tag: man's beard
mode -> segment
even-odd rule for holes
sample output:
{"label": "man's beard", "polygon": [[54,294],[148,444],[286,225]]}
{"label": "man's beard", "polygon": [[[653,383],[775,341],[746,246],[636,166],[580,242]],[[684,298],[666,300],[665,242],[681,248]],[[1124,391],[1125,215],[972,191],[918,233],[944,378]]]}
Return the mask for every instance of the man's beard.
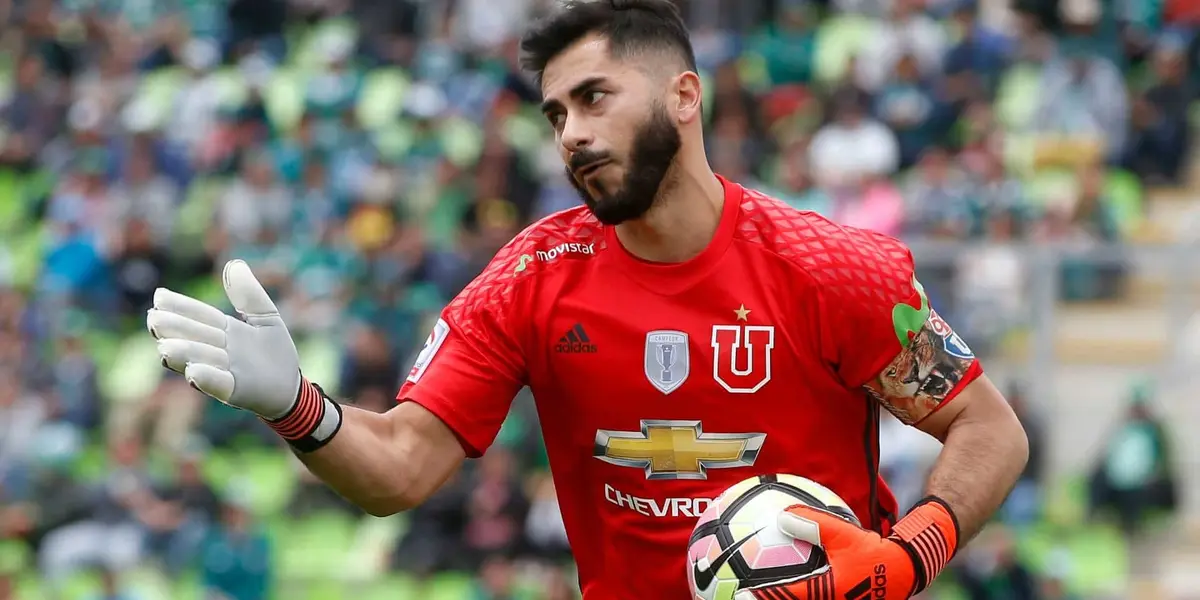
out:
{"label": "man's beard", "polygon": [[572,174],[577,170],[595,162],[609,158],[607,153],[584,150],[573,155],[566,169],[567,178],[575,188],[584,202],[600,222],[609,225],[616,225],[643,216],[653,205],[681,146],[681,136],[663,106],[659,104],[653,107],[647,120],[637,129],[625,169],[625,175],[618,190],[605,191],[600,183],[593,184],[602,189],[596,197]]}

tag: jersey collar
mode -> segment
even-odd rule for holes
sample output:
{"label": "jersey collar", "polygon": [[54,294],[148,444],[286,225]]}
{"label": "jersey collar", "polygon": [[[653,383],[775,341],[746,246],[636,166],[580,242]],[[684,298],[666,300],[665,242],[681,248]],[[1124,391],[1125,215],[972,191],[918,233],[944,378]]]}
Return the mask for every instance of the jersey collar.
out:
{"label": "jersey collar", "polygon": [[732,241],[740,213],[744,190],[739,184],[717,175],[724,188],[724,202],[720,221],[712,240],[698,255],[686,261],[677,263],[660,263],[643,260],[631,254],[620,242],[614,226],[605,226],[606,251],[605,258],[627,276],[643,287],[653,292],[665,295],[675,295],[694,285],[713,270],[724,256]]}

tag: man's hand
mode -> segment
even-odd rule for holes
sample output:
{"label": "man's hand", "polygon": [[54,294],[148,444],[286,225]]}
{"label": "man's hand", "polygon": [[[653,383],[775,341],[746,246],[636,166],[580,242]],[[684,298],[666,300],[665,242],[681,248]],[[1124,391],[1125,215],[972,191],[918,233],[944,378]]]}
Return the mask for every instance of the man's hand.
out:
{"label": "man's hand", "polygon": [[297,350],[275,304],[244,261],[232,260],[223,269],[223,283],[228,299],[242,319],[231,317],[214,307],[193,298],[162,288],[155,291],[153,308],[147,313],[147,328],[158,341],[158,349],[163,366],[182,374],[193,387],[226,404],[256,413],[298,450],[306,452],[319,448],[336,433],[341,423],[341,409],[315,385],[304,380],[300,371]]}
{"label": "man's hand", "polygon": [[956,549],[958,534],[955,519],[944,503],[933,497],[917,505],[908,515],[897,523],[888,538],[862,528],[834,514],[804,505],[793,506],[779,516],[778,524],[783,532],[792,538],[823,546],[830,566],[824,572],[785,584],[766,586],[754,590],[754,597],[763,599],[794,598],[801,600],[900,600],[909,598],[924,589],[946,565]]}
{"label": "man's hand", "polygon": [[252,411],[267,419],[275,419],[286,415],[296,402],[301,380],[297,350],[275,305],[244,261],[234,260],[227,263],[223,271],[223,284],[231,304],[244,320],[238,320],[203,302],[164,288],[156,289],[153,307],[147,313],[147,328],[158,341],[158,350],[164,366],[183,375],[191,385],[207,395],[232,406]]}

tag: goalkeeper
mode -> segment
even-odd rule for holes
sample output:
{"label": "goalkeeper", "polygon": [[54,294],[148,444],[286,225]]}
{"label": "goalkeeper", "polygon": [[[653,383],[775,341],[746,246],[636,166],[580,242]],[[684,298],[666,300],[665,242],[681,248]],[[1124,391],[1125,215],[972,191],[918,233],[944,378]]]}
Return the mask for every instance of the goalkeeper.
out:
{"label": "goalkeeper", "polygon": [[[272,301],[242,261],[231,261],[223,272],[225,290],[240,319],[168,290],[157,290],[147,321],[166,367],[182,373],[197,389],[231,405],[256,412],[290,444],[312,472],[372,514],[386,515],[421,504],[469,457],[481,456],[493,442],[517,392],[526,385],[534,392],[561,511],[586,600],[690,598],[686,544],[700,508],[735,482],[758,473],[790,473],[808,477],[838,493],[859,517],[864,528],[795,507],[781,518],[784,533],[824,545],[830,566],[824,573],[780,587],[753,590],[760,598],[899,599],[919,593],[991,516],[1023,469],[1028,447],[1019,422],[968,346],[932,308],[917,279],[911,253],[900,241],[802,212],[712,172],[704,138],[702,85],[689,37],[674,3],[667,0],[570,1],[523,40],[524,65],[541,83],[543,115],[584,206],[556,213],[529,227],[498,252],[486,269],[446,306],[396,398],[400,404],[383,415],[340,406],[302,376],[294,345]],[[878,471],[879,407],[944,443],[923,502],[903,516]]]}

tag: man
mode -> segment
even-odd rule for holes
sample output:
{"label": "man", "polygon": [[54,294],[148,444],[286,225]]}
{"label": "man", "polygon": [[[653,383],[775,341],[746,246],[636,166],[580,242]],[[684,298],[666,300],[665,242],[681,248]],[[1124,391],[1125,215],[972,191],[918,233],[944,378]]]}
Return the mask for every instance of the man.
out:
{"label": "man", "polygon": [[[244,322],[174,292],[162,290],[147,320],[167,367],[183,373],[200,391],[257,413],[290,442],[311,470],[344,495],[377,516],[408,509],[428,498],[464,460],[487,451],[521,386],[531,386],[585,599],[688,599],[686,569],[706,571],[721,565],[685,565],[685,545],[697,516],[714,496],[741,479],[758,474],[795,473],[827,485],[847,501],[869,530],[807,507],[793,507],[779,519],[786,533],[824,546],[832,567],[817,576],[751,593],[758,598],[906,598],[922,589],[999,505],[1023,467],[1027,445],[1020,424],[960,338],[933,312],[914,276],[911,255],[898,241],[793,210],[710,172],[701,130],[701,90],[686,29],[668,0],[610,0],[569,4],[525,37],[524,65],[539,76],[546,114],[571,179],[586,205],[538,221],[498,252],[488,268],[446,307],[398,395],[400,405],[382,416],[340,406],[300,375],[294,346],[274,305],[241,260],[225,266],[224,286]],[[878,404],[946,443],[923,502],[899,520],[896,503],[877,473]]]}

